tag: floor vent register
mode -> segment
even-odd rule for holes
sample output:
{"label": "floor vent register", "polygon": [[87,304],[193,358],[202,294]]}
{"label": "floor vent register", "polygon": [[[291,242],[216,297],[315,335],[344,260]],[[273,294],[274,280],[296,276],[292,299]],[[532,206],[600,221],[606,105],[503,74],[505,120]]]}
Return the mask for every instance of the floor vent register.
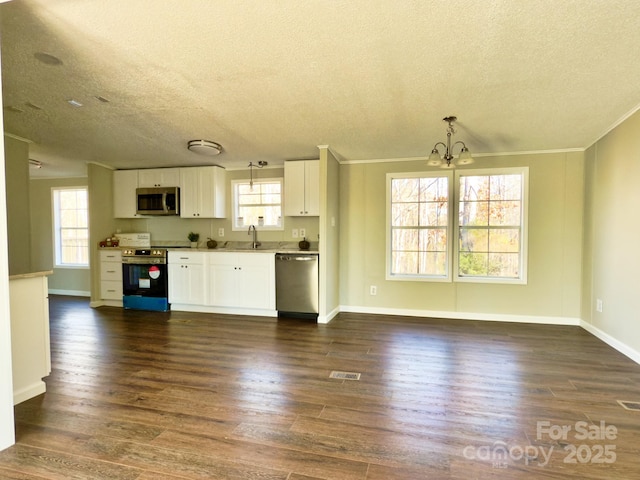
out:
{"label": "floor vent register", "polygon": [[359,373],[354,372],[332,371],[330,375],[330,378],[336,379],[353,380],[360,380],[360,378],[361,374]]}

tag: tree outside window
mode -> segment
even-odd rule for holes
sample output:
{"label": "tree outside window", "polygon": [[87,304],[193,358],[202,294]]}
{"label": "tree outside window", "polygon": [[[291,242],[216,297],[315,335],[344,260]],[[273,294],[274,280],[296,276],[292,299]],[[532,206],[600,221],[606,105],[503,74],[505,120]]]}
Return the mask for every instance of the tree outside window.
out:
{"label": "tree outside window", "polygon": [[448,276],[448,250],[449,222],[448,217],[449,179],[445,177],[395,178],[391,180],[391,272],[395,275],[413,275]]}
{"label": "tree outside window", "polygon": [[461,175],[459,181],[459,239],[458,270],[460,276],[478,276],[516,279],[520,277],[522,206],[522,174],[511,175]]}
{"label": "tree outside window", "polygon": [[456,281],[470,281],[526,283],[526,256],[527,168],[508,168],[507,169],[467,170],[437,174],[430,172],[403,174],[388,174],[388,243],[387,278],[411,280],[450,280],[454,271]]}

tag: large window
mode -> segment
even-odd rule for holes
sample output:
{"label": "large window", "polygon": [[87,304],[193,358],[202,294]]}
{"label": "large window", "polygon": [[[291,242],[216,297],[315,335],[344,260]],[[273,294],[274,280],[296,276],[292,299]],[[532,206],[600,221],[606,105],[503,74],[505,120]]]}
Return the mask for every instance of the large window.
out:
{"label": "large window", "polygon": [[268,179],[254,180],[252,185],[247,181],[232,181],[234,218],[233,230],[241,230],[253,225],[262,230],[282,230],[282,178]]}
{"label": "large window", "polygon": [[391,229],[391,271],[393,275],[410,276],[421,276],[434,279],[449,279],[449,270],[450,258],[449,254],[450,220],[449,216],[450,180],[447,176],[422,176],[408,176],[390,179],[391,199],[390,203]]}
{"label": "large window", "polygon": [[449,280],[512,283],[526,283],[527,168],[510,168],[487,170],[466,170],[442,173],[388,174],[388,243],[387,278],[411,280]]}
{"label": "large window", "polygon": [[88,234],[88,212],[87,189],[83,187],[81,188],[52,189],[53,201],[54,233],[55,253],[55,267],[87,267],[89,263]]}

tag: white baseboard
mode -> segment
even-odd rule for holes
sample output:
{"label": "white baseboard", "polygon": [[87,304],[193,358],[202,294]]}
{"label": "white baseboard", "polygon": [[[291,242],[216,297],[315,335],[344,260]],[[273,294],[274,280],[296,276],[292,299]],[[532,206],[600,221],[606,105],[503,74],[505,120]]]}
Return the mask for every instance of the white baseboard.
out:
{"label": "white baseboard", "polygon": [[473,320],[507,322],[543,324],[548,325],[559,325],[580,326],[610,346],[640,365],[640,353],[623,342],[615,338],[589,323],[578,318],[572,317],[557,317],[502,314],[490,314],[467,312],[433,311],[426,310],[394,309],[343,305],[339,308],[341,312],[376,314],[450,319],[455,320]]}
{"label": "white baseboard", "polygon": [[89,291],[72,290],[52,289],[48,289],[48,293],[50,294],[68,296],[75,296],[90,297],[91,295]]}
{"label": "white baseboard", "polygon": [[591,324],[585,321],[581,321],[580,326],[610,346],[640,365],[640,352],[634,349],[623,342],[618,340]]}
{"label": "white baseboard", "polygon": [[277,310],[259,309],[236,308],[224,307],[202,306],[193,305],[177,304],[172,303],[170,307],[172,311],[179,311],[203,313],[212,313],[236,315],[250,315],[254,316],[277,317]]}
{"label": "white baseboard", "polygon": [[14,391],[13,396],[14,406],[20,403],[43,393],[45,393],[46,389],[46,385],[44,381],[40,380],[32,384],[17,391]]}
{"label": "white baseboard", "polygon": [[[503,314],[497,314],[406,309],[398,309],[340,305],[327,315],[318,317],[318,324],[327,324],[340,312],[373,314],[378,315],[393,315],[432,318],[440,318],[456,320],[470,320],[557,325],[580,326],[610,346],[640,365],[640,352],[585,321],[575,317],[561,317]],[[270,317],[277,317],[277,310],[261,310],[213,307],[172,304],[171,309],[177,311],[265,316]],[[122,306],[122,302],[101,300],[89,303],[91,307],[106,306]],[[49,293],[56,293],[50,289]]]}
{"label": "white baseboard", "polygon": [[524,315],[462,312],[421,310],[407,309],[396,309],[354,306],[343,306],[339,307],[341,312],[360,313],[387,315],[393,315],[434,318],[442,318],[456,320],[473,320],[524,323],[544,324],[553,325],[571,325],[578,326],[582,323],[579,318]]}
{"label": "white baseboard", "polygon": [[123,307],[123,302],[120,300],[99,300],[95,301],[91,301],[89,304],[90,308],[95,308],[103,306],[122,307]]}
{"label": "white baseboard", "polygon": [[326,315],[322,316],[318,315],[317,323],[322,324],[327,324],[336,316],[340,313],[341,310],[340,307],[336,307],[335,309],[330,312]]}

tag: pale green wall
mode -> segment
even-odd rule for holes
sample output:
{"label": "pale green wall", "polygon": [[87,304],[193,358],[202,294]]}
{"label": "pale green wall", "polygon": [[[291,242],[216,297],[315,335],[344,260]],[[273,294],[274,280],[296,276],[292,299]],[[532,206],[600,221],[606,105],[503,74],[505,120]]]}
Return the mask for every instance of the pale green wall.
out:
{"label": "pale green wall", "polygon": [[30,228],[29,171],[29,152],[28,143],[6,136],[4,140],[5,160],[6,191],[7,205],[8,240],[9,270],[10,275],[28,273],[32,271],[30,259],[30,239],[31,235]]}
{"label": "pale green wall", "polygon": [[49,290],[58,293],[86,295],[90,292],[90,273],[88,268],[54,268],[54,255],[52,189],[58,187],[87,187],[87,178],[68,178],[44,179],[32,179],[29,183],[31,244],[30,242],[31,264],[33,271],[42,271],[53,270],[53,274],[48,277]]}
{"label": "pale green wall", "polygon": [[320,206],[321,216],[319,220],[320,226],[320,278],[325,280],[320,284],[320,304],[319,321],[324,322],[329,320],[338,312],[340,304],[340,170],[339,162],[331,151],[326,147],[320,147]]}
{"label": "pale green wall", "polygon": [[[5,167],[6,163],[4,151],[6,136],[2,135],[0,139],[0,451],[15,443],[15,435],[13,397],[11,331],[9,283],[9,264],[7,246],[8,233],[7,226],[7,205]],[[4,132],[3,117],[0,114],[0,127]],[[2,106],[2,98],[0,94],[0,110]],[[0,92],[1,90],[1,73],[0,75]]]}
{"label": "pale green wall", "polygon": [[[587,170],[585,224],[585,273],[583,284],[590,301],[583,304],[583,318],[606,334],[640,353],[640,325],[637,320],[640,309],[640,296],[638,290],[638,273],[640,269],[640,250],[638,246],[640,235],[640,190],[638,183],[640,176],[640,113],[636,113],[599,141],[587,153]],[[603,300],[603,312],[595,312],[596,299]]]}
{"label": "pale green wall", "polygon": [[585,168],[584,183],[585,187],[584,200],[583,251],[582,274],[581,287],[582,291],[581,318],[586,322],[591,323],[595,304],[592,294],[593,268],[593,225],[594,217],[593,213],[594,203],[596,152],[596,146],[594,145],[585,151]]}
{"label": "pale green wall", "polygon": [[[482,314],[499,314],[515,316],[552,317],[577,320],[580,316],[581,294],[580,288],[582,251],[583,153],[549,154],[479,157],[472,168],[529,166],[529,256],[528,285],[508,285],[444,282],[389,281],[385,279],[386,173],[426,171],[424,161],[364,163],[346,164],[341,167],[341,203],[340,207],[341,229],[340,258],[341,304],[349,308],[384,309],[393,311],[464,312]],[[377,285],[377,296],[369,295],[369,285]]]}
{"label": "pale green wall", "polygon": [[112,235],[116,230],[117,223],[113,217],[113,193],[112,170],[97,164],[90,163],[87,167],[88,177],[89,205],[89,235],[91,278],[91,301],[99,300],[100,292],[100,279],[98,246],[100,241]]}

